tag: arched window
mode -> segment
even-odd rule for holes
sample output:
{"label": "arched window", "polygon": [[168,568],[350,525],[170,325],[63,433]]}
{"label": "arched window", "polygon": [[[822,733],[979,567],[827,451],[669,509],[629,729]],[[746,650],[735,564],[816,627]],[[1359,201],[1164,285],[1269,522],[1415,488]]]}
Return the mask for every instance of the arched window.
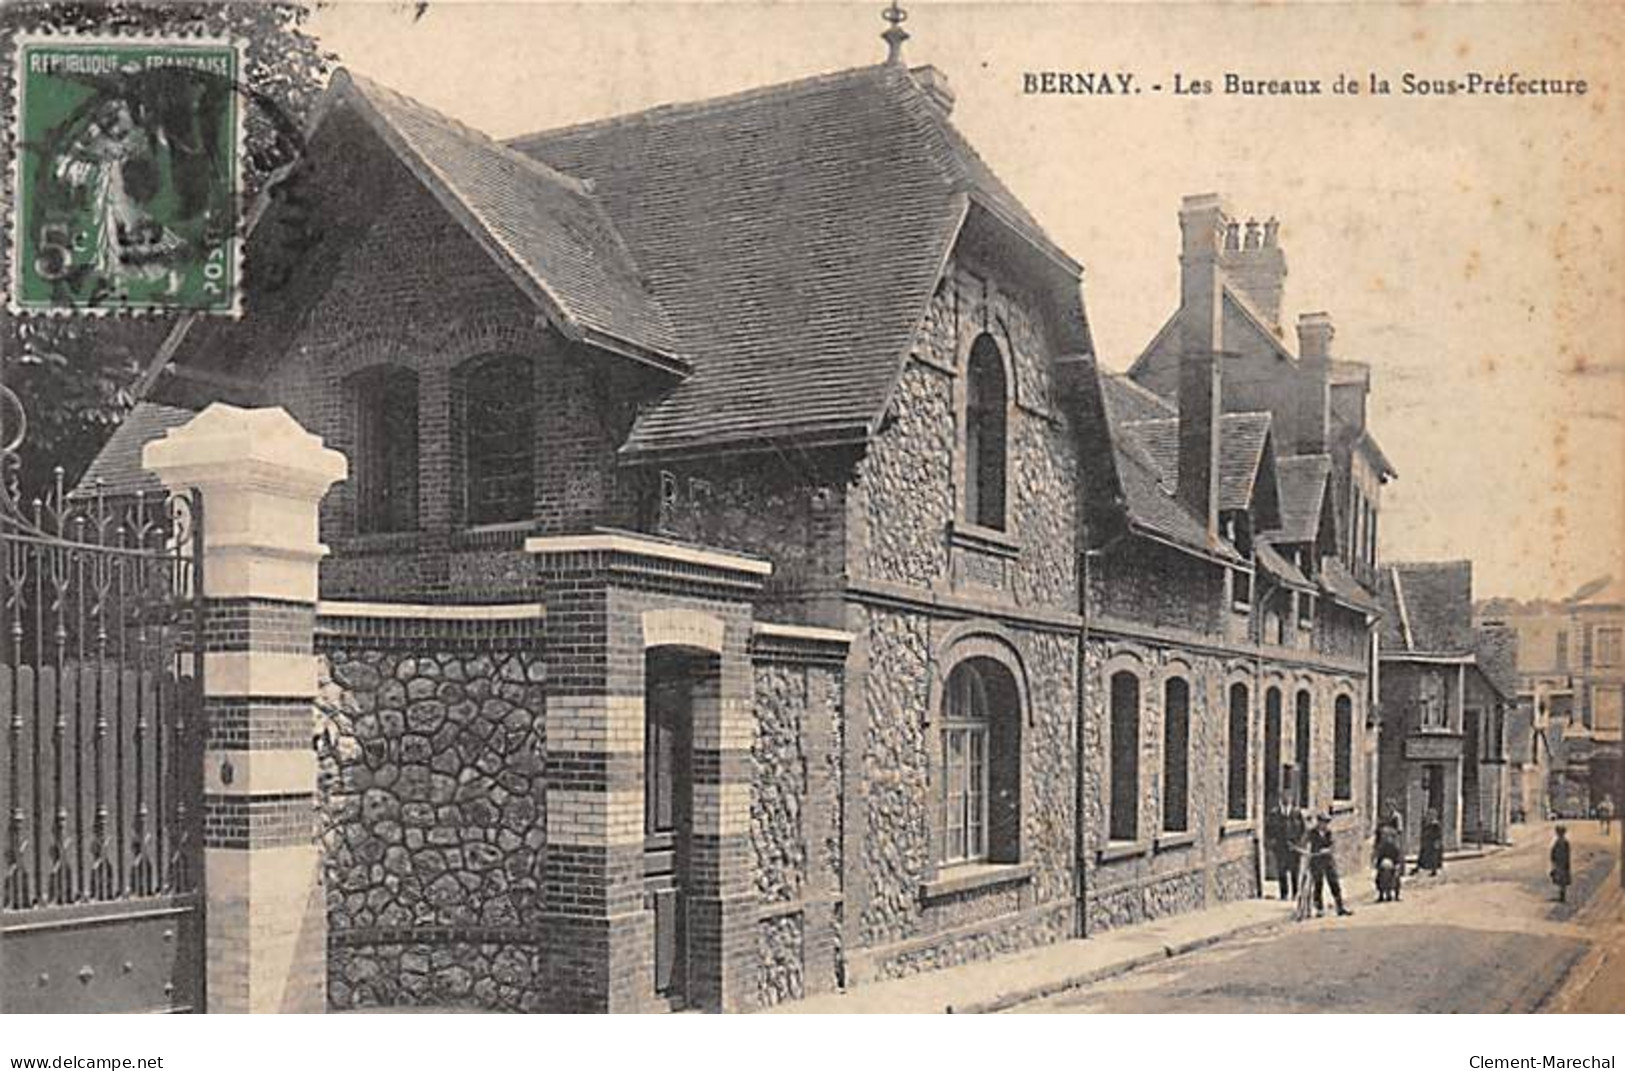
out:
{"label": "arched window", "polygon": [[1298,806],[1308,808],[1311,804],[1310,790],[1312,750],[1312,700],[1308,689],[1298,690],[1296,698],[1296,731],[1295,735],[1298,797]]}
{"label": "arched window", "polygon": [[1267,690],[1265,698],[1264,758],[1265,770],[1265,808],[1269,811],[1275,810],[1283,792],[1282,763],[1282,692],[1275,686]]}
{"label": "arched window", "polygon": [[977,657],[960,662],[950,673],[945,690],[942,726],[942,767],[938,862],[943,865],[982,862],[1019,862],[1020,829],[1020,728],[1022,720],[1019,693],[1007,668],[991,658]]}
{"label": "arched window", "polygon": [[1189,683],[1182,678],[1175,677],[1166,681],[1164,695],[1164,731],[1163,766],[1164,782],[1162,827],[1165,832],[1185,832],[1189,827]]}
{"label": "arched window", "polygon": [[1246,685],[1238,682],[1231,685],[1229,701],[1227,765],[1227,817],[1231,819],[1244,819],[1248,817],[1249,694]]}
{"label": "arched window", "polygon": [[461,368],[461,412],[466,524],[477,525],[513,522],[530,518],[534,512],[535,389],[531,360],[517,355],[494,355],[475,359]]}
{"label": "arched window", "polygon": [[1348,695],[1339,695],[1335,701],[1334,712],[1334,800],[1352,800],[1353,733],[1352,703]]}
{"label": "arched window", "polygon": [[1140,684],[1135,675],[1126,670],[1113,675],[1110,682],[1110,742],[1111,766],[1109,821],[1109,839],[1119,841],[1134,841],[1138,836]]}
{"label": "arched window", "polygon": [[385,365],[365,369],[351,376],[347,383],[355,406],[354,478],[356,490],[356,531],[363,533],[408,532],[417,529],[419,466],[418,411],[418,376],[408,368]]}
{"label": "arched window", "polygon": [[1002,531],[1006,528],[1007,387],[1002,354],[992,338],[984,333],[973,345],[968,364],[965,444],[966,518],[979,526]]}

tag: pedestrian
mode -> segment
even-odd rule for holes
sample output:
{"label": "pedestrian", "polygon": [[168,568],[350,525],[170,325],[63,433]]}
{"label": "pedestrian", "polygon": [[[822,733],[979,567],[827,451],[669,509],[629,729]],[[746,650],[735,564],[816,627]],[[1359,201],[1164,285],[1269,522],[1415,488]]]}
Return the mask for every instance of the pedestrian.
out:
{"label": "pedestrian", "polygon": [[1605,793],[1597,808],[1598,817],[1602,833],[1606,834],[1610,832],[1611,822],[1615,808],[1613,798]]}
{"label": "pedestrian", "polygon": [[1299,867],[1297,846],[1303,837],[1304,825],[1302,816],[1283,798],[1265,817],[1265,835],[1266,845],[1275,862],[1280,900],[1296,899],[1299,889]]}
{"label": "pedestrian", "polygon": [[1551,868],[1549,876],[1558,889],[1557,902],[1566,902],[1567,887],[1572,883],[1570,844],[1566,836],[1566,827],[1558,824],[1555,828],[1555,839],[1550,851]]}
{"label": "pedestrian", "polygon": [[1400,898],[1404,859],[1403,839],[1397,824],[1386,818],[1377,833],[1372,863],[1375,867],[1378,902],[1397,902]]}
{"label": "pedestrian", "polygon": [[1429,810],[1424,817],[1421,827],[1419,852],[1414,874],[1426,869],[1431,876],[1436,876],[1443,865],[1443,835],[1442,824],[1436,811]]}
{"label": "pedestrian", "polygon": [[1314,903],[1317,917],[1324,915],[1323,889],[1329,886],[1336,908],[1337,915],[1346,916],[1354,914],[1344,904],[1335,860],[1329,813],[1321,812],[1315,816],[1315,827],[1308,835],[1307,846],[1310,872],[1313,883]]}

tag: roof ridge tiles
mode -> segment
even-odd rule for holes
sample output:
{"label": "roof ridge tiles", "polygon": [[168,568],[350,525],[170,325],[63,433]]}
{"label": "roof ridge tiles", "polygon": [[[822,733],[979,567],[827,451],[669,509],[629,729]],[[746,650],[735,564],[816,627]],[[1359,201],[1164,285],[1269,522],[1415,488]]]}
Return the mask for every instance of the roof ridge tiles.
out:
{"label": "roof ridge tiles", "polygon": [[829,85],[864,74],[876,74],[892,69],[891,65],[883,63],[835,70],[766,86],[754,87],[724,95],[670,103],[585,121],[538,129],[504,139],[502,143],[522,153],[527,151],[517,147],[532,141],[545,141],[595,130],[663,121],[725,111],[730,108],[752,104],[781,95],[789,95]]}

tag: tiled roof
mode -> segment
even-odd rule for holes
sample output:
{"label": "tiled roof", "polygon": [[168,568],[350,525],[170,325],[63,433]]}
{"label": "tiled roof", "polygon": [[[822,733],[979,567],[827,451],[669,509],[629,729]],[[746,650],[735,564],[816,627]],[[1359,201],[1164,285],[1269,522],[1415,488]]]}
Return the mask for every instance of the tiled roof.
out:
{"label": "tiled roof", "polygon": [[75,497],[90,495],[99,489],[105,495],[132,495],[138,493],[157,493],[163,490],[163,484],[141,465],[141,455],[143,446],[191,420],[195,414],[187,409],[141,401],[120,423],[70,494]]}
{"label": "tiled roof", "polygon": [[1319,533],[1325,494],[1331,470],[1331,458],[1326,455],[1299,455],[1277,459],[1276,466],[1281,495],[1281,527],[1276,541],[1286,543],[1307,543],[1315,541]]}
{"label": "tiled roof", "polygon": [[573,329],[592,341],[680,368],[685,364],[670,318],[646,285],[631,254],[587,186],[387,88],[343,70],[334,76],[340,93],[347,82],[378,123],[385,138],[409,166],[506,267],[520,271],[525,288],[564,320],[567,333]]}
{"label": "tiled roof", "polygon": [[628,455],[651,454],[780,438],[858,438],[877,420],[970,202],[978,203],[1043,249],[1070,278],[1077,273],[903,67],[883,64],[693,104],[679,105],[514,139],[511,146],[589,184],[675,324],[695,373],[639,418],[625,446]]}
{"label": "tiled roof", "polygon": [[1322,557],[1320,565],[1319,579],[1322,591],[1332,598],[1346,605],[1373,615],[1382,615],[1386,624],[1387,618],[1383,604],[1356,579],[1340,559],[1333,557]]}
{"label": "tiled roof", "polygon": [[1104,397],[1112,419],[1119,422],[1133,422],[1165,419],[1177,416],[1177,410],[1161,397],[1133,380],[1125,374],[1109,374],[1100,377]]}
{"label": "tiled roof", "polygon": [[1386,651],[1460,655],[1471,654],[1476,646],[1472,624],[1471,561],[1399,563],[1387,565],[1379,573],[1379,594],[1384,612],[1381,643]]}
{"label": "tiled roof", "polygon": [[1316,585],[1303,575],[1301,571],[1268,543],[1260,542],[1255,545],[1256,560],[1259,567],[1289,587],[1293,587],[1313,593],[1317,590]]}
{"label": "tiled roof", "polygon": [[1609,576],[1582,586],[1570,597],[1569,605],[1577,609],[1625,605],[1625,583]]}
{"label": "tiled roof", "polygon": [[1475,642],[1475,660],[1484,677],[1505,700],[1516,696],[1519,685],[1517,666],[1518,635],[1515,629],[1504,627],[1479,627],[1474,630]]}
{"label": "tiled roof", "polygon": [[1209,538],[1205,524],[1174,498],[1171,489],[1163,484],[1157,468],[1141,448],[1117,430],[1113,436],[1114,453],[1131,523],[1146,533],[1160,537],[1187,549],[1233,561],[1242,561],[1241,556],[1229,542],[1220,537]]}
{"label": "tiled roof", "polygon": [[[1252,503],[1255,482],[1270,429],[1270,415],[1266,413],[1225,413],[1221,419],[1220,436],[1220,510],[1246,510]],[[1124,431],[1139,440],[1168,483],[1176,483],[1179,466],[1179,423],[1176,417],[1126,422],[1122,426]]]}

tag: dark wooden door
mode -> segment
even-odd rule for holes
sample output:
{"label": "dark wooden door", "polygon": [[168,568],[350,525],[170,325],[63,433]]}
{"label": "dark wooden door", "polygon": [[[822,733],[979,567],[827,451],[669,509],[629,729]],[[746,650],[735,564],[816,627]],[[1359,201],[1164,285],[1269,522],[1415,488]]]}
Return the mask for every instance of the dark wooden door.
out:
{"label": "dark wooden door", "polygon": [[691,840],[691,684],[679,665],[651,656],[646,694],[644,872],[646,896],[654,911],[654,988],[656,993],[680,1006],[686,997],[687,961],[686,889]]}

